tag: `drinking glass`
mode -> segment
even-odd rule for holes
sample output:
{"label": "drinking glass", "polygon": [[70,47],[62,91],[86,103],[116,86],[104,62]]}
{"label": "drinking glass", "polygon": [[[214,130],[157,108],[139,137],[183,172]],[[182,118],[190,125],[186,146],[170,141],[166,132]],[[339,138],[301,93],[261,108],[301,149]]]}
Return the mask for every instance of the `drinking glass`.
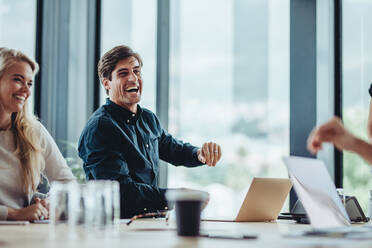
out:
{"label": "drinking glass", "polygon": [[113,206],[112,181],[106,180],[97,180],[95,181],[91,181],[88,183],[92,184],[95,190],[95,208],[96,208],[94,221],[94,225],[96,228],[103,229],[109,226],[112,226],[113,222],[114,211],[113,210]]}
{"label": "drinking glass", "polygon": [[75,221],[73,217],[74,215],[73,211],[76,211],[76,208],[74,208],[75,203],[79,196],[78,185],[74,182],[54,182],[51,184],[50,195],[50,222],[52,226],[63,223],[67,223],[71,224]]}

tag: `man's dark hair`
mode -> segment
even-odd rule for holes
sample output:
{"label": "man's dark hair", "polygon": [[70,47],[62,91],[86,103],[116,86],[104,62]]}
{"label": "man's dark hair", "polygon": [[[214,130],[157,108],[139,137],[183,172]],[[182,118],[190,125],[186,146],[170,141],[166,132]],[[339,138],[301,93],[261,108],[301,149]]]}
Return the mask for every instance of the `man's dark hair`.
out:
{"label": "man's dark hair", "polygon": [[[128,59],[128,58],[132,57],[136,58],[141,68],[143,66],[143,62],[138,53],[134,52],[130,47],[123,45],[119,46],[117,46],[113,48],[104,54],[98,63],[98,73],[99,79],[100,79],[102,83],[105,77],[111,81],[112,77],[112,73],[114,70],[118,62],[124,59]],[[108,90],[106,90],[107,95],[108,94]]]}

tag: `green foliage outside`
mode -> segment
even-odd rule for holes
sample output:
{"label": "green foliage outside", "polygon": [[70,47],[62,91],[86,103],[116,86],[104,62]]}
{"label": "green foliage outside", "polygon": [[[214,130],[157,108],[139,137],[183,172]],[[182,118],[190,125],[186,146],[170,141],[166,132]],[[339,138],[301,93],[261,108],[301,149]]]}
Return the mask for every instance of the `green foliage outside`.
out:
{"label": "green foliage outside", "polygon": [[59,140],[57,143],[61,152],[65,155],[65,159],[73,174],[76,178],[78,183],[85,183],[85,174],[83,168],[83,163],[79,156],[78,157],[77,143],[74,143],[69,141]]}
{"label": "green foliage outside", "polygon": [[[372,188],[371,172],[371,168],[365,161],[355,154],[350,152],[344,152],[344,157],[343,161],[344,165],[344,172],[343,183],[344,189],[346,194],[356,196],[366,215],[368,212],[368,208],[370,192]],[[350,108],[343,112],[345,126],[355,135],[367,141],[367,130],[366,126],[368,115],[368,111],[357,108]]]}

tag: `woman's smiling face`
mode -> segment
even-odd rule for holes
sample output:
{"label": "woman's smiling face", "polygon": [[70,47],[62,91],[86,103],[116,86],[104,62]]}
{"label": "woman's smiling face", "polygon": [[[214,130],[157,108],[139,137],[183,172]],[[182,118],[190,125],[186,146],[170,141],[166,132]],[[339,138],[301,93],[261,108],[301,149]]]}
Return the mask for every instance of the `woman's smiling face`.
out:
{"label": "woman's smiling face", "polygon": [[31,67],[28,63],[23,61],[17,62],[4,72],[0,79],[0,110],[4,113],[12,113],[21,111],[26,101],[31,93],[30,89],[33,84],[33,78],[34,74]]}

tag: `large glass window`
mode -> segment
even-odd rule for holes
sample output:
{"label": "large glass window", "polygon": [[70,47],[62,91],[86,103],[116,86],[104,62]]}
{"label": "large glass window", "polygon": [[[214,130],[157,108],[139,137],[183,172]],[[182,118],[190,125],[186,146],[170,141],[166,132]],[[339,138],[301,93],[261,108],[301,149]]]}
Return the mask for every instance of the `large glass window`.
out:
{"label": "large glass window", "polygon": [[[369,86],[372,81],[372,32],[371,28],[372,22],[372,18],[370,14],[372,10],[372,2],[363,0],[343,0],[343,38],[343,97],[343,117],[346,127],[356,135],[367,140],[367,125],[369,106],[371,99],[368,93]],[[360,203],[364,210],[367,210],[369,195],[369,191],[371,188],[371,170],[369,165],[356,155],[349,152],[344,152],[344,176],[343,181],[345,192],[349,195],[355,195]]]}
{"label": "large glass window", "polygon": [[78,155],[77,147],[79,138],[82,131],[90,114],[87,110],[88,106],[89,91],[87,91],[88,85],[95,83],[88,80],[88,50],[86,49],[88,42],[87,32],[88,24],[88,0],[81,0],[77,1],[71,1],[70,5],[69,26],[68,77],[67,90],[66,94],[68,99],[67,104],[67,135],[66,139],[57,139],[56,141],[68,164],[78,181],[82,182],[85,180],[85,176],[82,166],[82,162]]}
{"label": "large glass window", "polygon": [[222,146],[223,156],[216,168],[202,167],[192,169],[169,166],[168,187],[186,187],[204,189],[210,193],[211,200],[204,214],[212,216],[223,216],[236,214],[241,204],[253,177],[287,177],[287,171],[280,158],[289,154],[289,0],[207,0],[203,1],[193,0],[171,1],[171,49],[170,54],[171,58],[169,125],[169,132],[175,136],[200,147],[204,142],[215,141]]}
{"label": "large glass window", "polygon": [[[23,52],[29,56],[34,59],[35,55],[36,11],[36,0],[0,0],[0,47],[7,47],[19,50]],[[32,110],[34,101],[33,98],[34,94],[32,94],[29,100],[30,106],[29,106]]]}
{"label": "large glass window", "polygon": [[[156,99],[156,38],[157,16],[157,0],[104,0],[102,4],[101,35],[101,56],[116,45],[128,45],[135,51],[139,53],[144,63],[142,70],[142,74],[144,83],[144,87],[142,95],[142,99],[140,105],[145,107],[155,112]],[[101,103],[104,103],[107,96],[103,87],[101,87]]]}

